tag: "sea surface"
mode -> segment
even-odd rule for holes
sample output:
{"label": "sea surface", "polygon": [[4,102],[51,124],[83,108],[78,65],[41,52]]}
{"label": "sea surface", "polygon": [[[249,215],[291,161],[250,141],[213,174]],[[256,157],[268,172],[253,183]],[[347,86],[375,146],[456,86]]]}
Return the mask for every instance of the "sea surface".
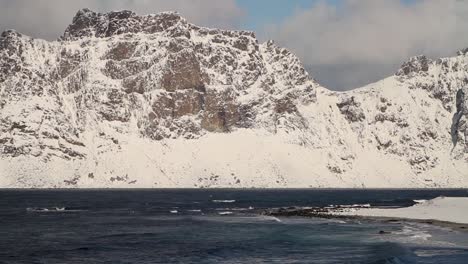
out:
{"label": "sea surface", "polygon": [[[413,200],[430,199],[440,196],[468,197],[468,190],[204,190],[0,190],[0,263],[326,263],[457,263],[468,264],[468,232],[426,224],[406,222],[385,223],[371,220],[320,219],[295,217],[279,218],[261,215],[262,211],[269,208],[296,206],[315,206],[365,204],[369,203],[373,206],[408,206],[414,204]],[[381,230],[390,234],[379,234]]]}

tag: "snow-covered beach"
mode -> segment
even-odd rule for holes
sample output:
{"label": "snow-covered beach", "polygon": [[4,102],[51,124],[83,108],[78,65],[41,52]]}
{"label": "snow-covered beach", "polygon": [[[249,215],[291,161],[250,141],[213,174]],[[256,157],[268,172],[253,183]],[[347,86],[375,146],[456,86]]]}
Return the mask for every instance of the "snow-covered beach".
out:
{"label": "snow-covered beach", "polygon": [[402,208],[352,208],[339,212],[333,212],[332,215],[345,216],[350,216],[386,218],[395,218],[409,220],[416,220],[444,222],[459,224],[468,224],[468,197],[439,197],[434,199],[426,201],[421,201],[413,206]]}

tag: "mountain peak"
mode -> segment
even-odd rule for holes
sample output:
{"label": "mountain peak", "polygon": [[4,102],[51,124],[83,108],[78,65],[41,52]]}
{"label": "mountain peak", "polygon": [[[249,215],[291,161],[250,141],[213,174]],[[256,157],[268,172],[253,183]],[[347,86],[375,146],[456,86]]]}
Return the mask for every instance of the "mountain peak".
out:
{"label": "mountain peak", "polygon": [[431,63],[431,60],[429,59],[424,55],[420,55],[412,57],[409,60],[402,64],[402,65],[395,75],[400,76],[406,76],[411,74],[412,73],[423,72],[427,72],[429,68],[429,64]]}
{"label": "mountain peak", "polygon": [[71,23],[67,28],[64,34],[60,39],[63,40],[74,40],[86,37],[92,37],[103,38],[128,33],[136,33],[140,32],[145,33],[154,33],[164,31],[174,27],[186,27],[187,21],[176,12],[163,12],[158,14],[146,15],[141,16],[129,10],[113,11],[106,13],[98,13],[86,8],[78,11]]}
{"label": "mountain peak", "polygon": [[8,29],[8,30],[3,31],[0,36],[2,38],[8,39],[15,38],[19,38],[24,36],[24,35],[17,31],[12,29]]}
{"label": "mountain peak", "polygon": [[465,48],[457,52],[458,57],[459,56],[466,55],[468,54],[468,47],[466,48]]}

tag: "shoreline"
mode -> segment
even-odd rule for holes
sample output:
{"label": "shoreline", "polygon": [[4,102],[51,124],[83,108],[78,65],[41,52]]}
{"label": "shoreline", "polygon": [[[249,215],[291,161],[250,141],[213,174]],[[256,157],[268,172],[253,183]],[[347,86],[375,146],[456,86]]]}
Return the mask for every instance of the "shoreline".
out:
{"label": "shoreline", "polygon": [[289,218],[289,217],[312,218],[328,219],[353,220],[357,220],[372,221],[386,223],[399,223],[403,222],[424,224],[442,227],[451,229],[457,231],[468,232],[468,224],[459,223],[453,222],[430,219],[415,219],[409,218],[387,217],[370,216],[348,215],[338,215],[328,214],[306,215],[300,214],[296,215],[268,214],[263,213],[262,215],[272,216],[279,217],[284,217]]}
{"label": "shoreline", "polygon": [[271,209],[263,212],[265,215],[285,217],[302,217],[332,219],[363,220],[385,222],[409,222],[426,224],[449,228],[453,230],[468,232],[468,197],[439,197],[428,201],[418,202],[411,206],[405,207],[371,207],[370,204],[350,205],[343,205],[323,207],[305,207],[299,208],[295,207]]}

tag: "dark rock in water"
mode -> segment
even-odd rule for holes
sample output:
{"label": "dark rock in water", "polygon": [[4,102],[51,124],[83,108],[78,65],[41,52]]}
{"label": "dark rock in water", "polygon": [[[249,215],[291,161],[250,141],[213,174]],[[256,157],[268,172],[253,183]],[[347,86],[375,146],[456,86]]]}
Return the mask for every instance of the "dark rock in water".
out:
{"label": "dark rock in water", "polygon": [[379,234],[383,235],[384,234],[390,234],[392,233],[388,231],[384,231],[382,230],[378,232],[380,233]]}
{"label": "dark rock in water", "polygon": [[338,218],[354,218],[351,216],[346,216],[334,214],[345,211],[351,208],[369,208],[369,205],[337,205],[339,206],[321,207],[294,207],[280,208],[270,209],[263,212],[264,215],[277,216],[291,217],[295,216],[304,217],[313,217],[329,219]]}
{"label": "dark rock in water", "polygon": [[281,208],[268,210],[264,212],[263,213],[263,214],[273,216],[284,216],[289,217],[293,216],[310,217],[314,217],[318,216],[322,217],[326,217],[328,211],[327,209],[316,207],[318,208],[303,208],[290,207],[286,208]]}

